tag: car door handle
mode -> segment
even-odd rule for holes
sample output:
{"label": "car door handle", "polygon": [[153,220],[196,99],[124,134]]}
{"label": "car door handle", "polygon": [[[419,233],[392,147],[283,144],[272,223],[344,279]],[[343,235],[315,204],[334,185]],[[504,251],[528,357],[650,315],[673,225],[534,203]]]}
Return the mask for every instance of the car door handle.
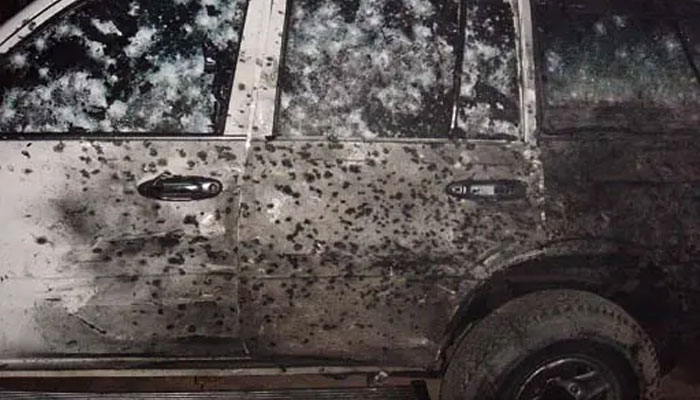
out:
{"label": "car door handle", "polygon": [[216,179],[198,176],[183,176],[166,174],[162,174],[154,179],[144,182],[138,186],[138,193],[145,197],[165,201],[187,201],[200,200],[212,198],[220,194],[223,188],[222,183]]}
{"label": "car door handle", "polygon": [[518,180],[465,180],[451,183],[446,188],[447,194],[453,197],[464,199],[482,199],[505,200],[510,200],[525,197],[527,190],[526,184]]}

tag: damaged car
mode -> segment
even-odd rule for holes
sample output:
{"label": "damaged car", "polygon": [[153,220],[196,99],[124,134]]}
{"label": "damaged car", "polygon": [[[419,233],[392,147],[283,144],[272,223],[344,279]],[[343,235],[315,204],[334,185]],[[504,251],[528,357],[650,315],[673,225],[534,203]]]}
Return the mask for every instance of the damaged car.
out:
{"label": "damaged car", "polygon": [[[696,137],[700,120],[700,2],[692,0],[35,0],[0,27],[0,326],[0,376],[94,374],[98,371],[230,371],[238,375],[368,375],[381,396],[381,377],[441,378],[440,399],[654,399],[660,376],[672,366],[682,344],[695,331],[700,279],[700,143]],[[337,398],[337,392],[323,391],[314,398]]]}

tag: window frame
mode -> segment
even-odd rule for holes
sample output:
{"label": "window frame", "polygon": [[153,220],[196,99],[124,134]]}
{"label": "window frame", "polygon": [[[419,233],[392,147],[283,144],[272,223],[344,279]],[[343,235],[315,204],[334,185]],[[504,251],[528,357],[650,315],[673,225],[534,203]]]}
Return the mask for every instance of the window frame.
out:
{"label": "window frame", "polygon": [[[251,30],[267,29],[268,25],[260,13],[260,9],[272,10],[270,6],[276,0],[266,0],[260,1],[248,0],[243,19],[243,26],[233,78],[229,87],[222,88],[228,96],[228,104],[220,104],[223,109],[216,112],[221,116],[224,123],[215,125],[216,133],[204,134],[161,132],[127,133],[84,133],[80,132],[42,133],[0,133],[0,141],[45,140],[73,141],[80,140],[103,141],[126,140],[214,140],[231,139],[236,140],[245,139],[250,140],[253,133],[257,128],[250,116],[255,112],[259,114],[258,98],[261,91],[258,84],[262,79],[262,69],[248,67],[256,63],[250,62],[260,56],[259,51],[250,51],[257,49],[256,40],[245,40],[252,37]],[[10,52],[64,15],[88,0],[37,0],[30,4],[0,26],[0,59],[7,57]],[[245,88],[245,90],[236,90],[236,88]]]}
{"label": "window frame", "polygon": [[[534,145],[538,123],[537,114],[537,92],[534,56],[534,40],[530,0],[503,0],[512,6],[515,19],[516,44],[519,90],[520,118],[519,135],[512,138],[458,137],[454,134],[455,128],[458,96],[463,65],[464,37],[466,26],[466,3],[474,0],[459,0],[458,26],[459,44],[460,48],[455,49],[455,78],[453,82],[455,92],[452,100],[449,125],[449,132],[442,138],[400,138],[380,137],[368,139],[358,137],[340,138],[331,138],[324,136],[310,136],[290,137],[280,136],[277,128],[279,121],[281,91],[278,84],[274,113],[272,118],[273,128],[265,139],[279,141],[306,141],[319,142],[323,141],[373,143],[403,142],[408,143],[437,143],[460,142],[491,143],[497,144],[522,142]],[[285,4],[287,10],[285,16],[279,60],[280,64],[278,74],[281,74],[285,61],[286,46],[291,25],[291,0],[282,0]]]}

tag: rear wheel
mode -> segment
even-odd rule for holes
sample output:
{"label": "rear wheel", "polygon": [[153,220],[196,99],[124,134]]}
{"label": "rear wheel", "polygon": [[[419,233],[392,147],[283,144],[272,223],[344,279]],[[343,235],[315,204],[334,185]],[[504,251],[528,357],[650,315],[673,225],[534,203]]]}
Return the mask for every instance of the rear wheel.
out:
{"label": "rear wheel", "polygon": [[461,340],[446,371],[441,390],[441,400],[495,399],[532,400],[564,399],[617,400],[653,398],[659,370],[653,345],[644,331],[626,312],[612,302],[591,293],[565,290],[551,290],[530,294],[507,303],[475,325]]}

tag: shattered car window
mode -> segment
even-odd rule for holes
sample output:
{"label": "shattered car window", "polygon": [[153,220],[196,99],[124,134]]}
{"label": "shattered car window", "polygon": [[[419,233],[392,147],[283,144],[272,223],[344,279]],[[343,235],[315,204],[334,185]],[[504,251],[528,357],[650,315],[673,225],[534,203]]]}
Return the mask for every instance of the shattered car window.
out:
{"label": "shattered car window", "polygon": [[7,54],[6,62],[0,67],[0,131],[24,133],[61,133],[72,132],[101,133],[159,132],[168,133],[210,134],[219,130],[234,71],[246,5],[244,0],[143,0],[121,1],[91,0],[84,3],[51,21],[47,27],[29,37]]}
{"label": "shattered car window", "polygon": [[467,1],[467,15],[461,85],[458,113],[458,127],[462,136],[491,138],[506,137],[517,137],[519,133],[520,109],[517,46],[514,11],[511,4],[502,0]]}
{"label": "shattered car window", "polygon": [[346,138],[446,137],[449,133],[458,20],[456,3],[448,0],[291,0],[290,18],[281,81],[281,104],[277,127],[278,133],[285,137],[319,136]]}
{"label": "shattered car window", "polygon": [[679,124],[697,121],[700,104],[700,87],[672,19],[667,12],[644,1],[576,4],[551,2],[539,2],[537,17],[541,51],[539,55],[545,99],[545,127],[553,132],[584,127],[622,129],[632,131],[666,131]]}

